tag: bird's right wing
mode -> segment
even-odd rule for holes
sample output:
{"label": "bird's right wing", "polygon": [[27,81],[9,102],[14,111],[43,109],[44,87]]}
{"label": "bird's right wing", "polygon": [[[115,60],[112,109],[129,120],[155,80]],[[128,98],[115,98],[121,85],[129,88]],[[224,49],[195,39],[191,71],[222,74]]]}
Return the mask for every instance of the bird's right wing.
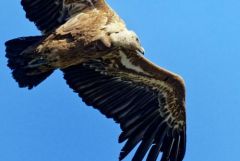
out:
{"label": "bird's right wing", "polygon": [[47,33],[55,29],[61,25],[74,15],[77,13],[79,13],[83,10],[87,8],[93,7],[94,3],[95,3],[99,0],[46,0],[21,0],[21,3],[26,13],[26,17],[31,21],[35,23],[39,30],[40,30],[44,33]]}
{"label": "bird's right wing", "polygon": [[159,154],[163,153],[161,161],[182,161],[185,153],[186,139],[185,104],[185,91],[184,84],[181,78],[153,64],[140,54],[128,51],[117,50],[102,58],[89,61],[85,63],[62,69],[64,73],[64,77],[70,87],[82,97],[83,101],[97,109],[107,117],[112,118],[118,123],[123,131],[119,138],[119,142],[127,141],[120,154],[120,161],[124,158],[141,142],[133,158],[133,161],[141,161],[149,150],[147,161],[156,161]]}

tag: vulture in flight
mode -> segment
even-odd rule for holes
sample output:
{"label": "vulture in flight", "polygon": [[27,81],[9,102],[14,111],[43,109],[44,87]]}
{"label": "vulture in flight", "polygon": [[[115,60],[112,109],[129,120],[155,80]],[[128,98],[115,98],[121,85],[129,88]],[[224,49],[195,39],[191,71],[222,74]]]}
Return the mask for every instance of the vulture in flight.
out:
{"label": "vulture in flight", "polygon": [[120,124],[122,132],[119,137],[119,143],[125,143],[120,153],[119,160],[123,160],[136,146],[137,148],[131,161],[155,161],[159,158],[163,161],[182,161],[184,157],[186,148],[186,125],[185,102],[185,88],[183,79],[179,76],[160,67],[154,64],[143,56],[144,50],[141,45],[137,36],[133,31],[128,30],[124,22],[108,5],[104,0],[21,0],[21,4],[26,12],[26,17],[33,22],[42,33],[42,35],[17,38],[6,42],[6,56],[8,59],[8,66],[12,71],[13,78],[17,81],[20,87],[26,87],[30,89],[38,85],[54,72],[57,68],[62,71],[67,84],[81,97],[86,104],[97,109],[108,118],[112,118],[115,122]]}

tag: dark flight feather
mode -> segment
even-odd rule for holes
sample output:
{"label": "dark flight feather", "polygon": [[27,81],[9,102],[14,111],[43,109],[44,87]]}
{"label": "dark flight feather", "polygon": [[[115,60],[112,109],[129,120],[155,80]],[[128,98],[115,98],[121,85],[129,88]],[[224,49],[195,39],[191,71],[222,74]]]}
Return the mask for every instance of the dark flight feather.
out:
{"label": "dark flight feather", "polygon": [[[120,77],[116,77],[108,75],[102,63],[95,62],[87,63],[70,67],[62,70],[67,83],[83,100],[86,104],[95,107],[108,118],[113,118],[118,124],[119,122],[123,131],[119,137],[119,142],[121,143],[127,141],[121,151],[119,159],[122,160],[140,143],[134,156],[132,161],[141,161],[150,149],[147,159],[149,161],[156,161],[157,157],[160,152],[163,152],[163,161],[171,159],[170,161],[176,156],[178,161],[185,151],[180,146],[180,144],[185,144],[185,142],[175,142],[177,141],[174,136],[169,136],[174,130],[168,124],[161,115],[159,110],[166,104],[164,96],[151,89],[150,87],[137,85],[130,80],[124,80]],[[181,136],[181,132],[177,132],[176,136]],[[160,99],[163,102],[159,102]]]}

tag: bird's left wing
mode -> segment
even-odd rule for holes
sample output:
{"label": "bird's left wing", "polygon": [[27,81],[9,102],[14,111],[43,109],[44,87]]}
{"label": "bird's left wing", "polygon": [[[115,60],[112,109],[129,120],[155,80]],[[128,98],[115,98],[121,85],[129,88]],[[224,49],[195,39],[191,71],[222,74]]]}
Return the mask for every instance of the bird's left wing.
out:
{"label": "bird's left wing", "polygon": [[65,22],[70,18],[77,13],[78,13],[87,8],[93,8],[94,3],[98,1],[99,0],[21,0],[21,3],[26,13],[26,17],[31,21],[35,23],[39,30],[40,30],[44,33],[47,33],[55,29],[59,26]]}
{"label": "bird's left wing", "polygon": [[185,153],[186,139],[185,112],[185,91],[184,84],[181,78],[153,64],[141,55],[134,52],[117,50],[99,59],[92,60],[82,64],[62,69],[64,73],[64,77],[71,88],[81,96],[84,102],[96,108],[109,118],[113,118],[121,126],[122,132],[119,138],[119,143],[127,141],[121,152],[119,160],[122,160],[141,142],[133,158],[133,161],[141,161],[149,150],[147,161],[155,161],[160,153],[163,153],[161,161],[182,161]]}

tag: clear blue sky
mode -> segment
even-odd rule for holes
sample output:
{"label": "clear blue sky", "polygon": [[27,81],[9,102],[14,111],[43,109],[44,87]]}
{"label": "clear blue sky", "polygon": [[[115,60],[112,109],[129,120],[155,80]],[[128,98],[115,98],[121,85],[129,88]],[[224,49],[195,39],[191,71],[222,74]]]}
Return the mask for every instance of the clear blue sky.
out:
{"label": "clear blue sky", "polygon": [[[194,0],[133,0],[129,1],[107,0],[126,22],[129,28],[136,31],[139,36],[146,51],[146,57],[163,67],[182,75],[186,82],[187,92],[187,149],[185,161],[239,161],[240,137],[240,52],[240,0]],[[21,36],[38,35],[39,33],[33,24],[27,20],[18,0],[1,1],[0,20],[0,76],[0,161],[112,161],[117,160],[122,145],[118,144],[117,139],[121,129],[113,121],[105,118],[97,111],[83,104],[80,98],[68,88],[59,71],[55,72],[50,78],[34,90],[20,89],[11,77],[10,71],[6,66],[7,61],[5,57],[4,42],[9,39]],[[129,156],[125,161],[130,161]]]}

